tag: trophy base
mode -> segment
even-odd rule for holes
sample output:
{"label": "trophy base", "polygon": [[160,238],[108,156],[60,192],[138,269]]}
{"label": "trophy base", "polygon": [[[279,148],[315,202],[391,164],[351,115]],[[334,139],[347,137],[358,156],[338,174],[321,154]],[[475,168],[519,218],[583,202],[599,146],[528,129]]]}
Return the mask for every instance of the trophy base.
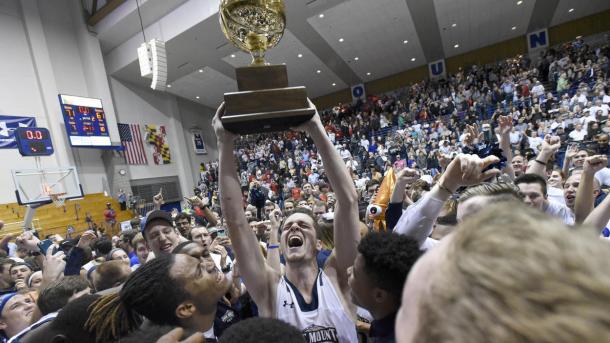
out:
{"label": "trophy base", "polygon": [[315,108],[310,108],[305,87],[288,87],[287,73],[284,65],[272,66],[257,66],[238,68],[236,72],[239,92],[224,93],[225,107],[225,114],[220,118],[225,129],[237,134],[247,134],[278,131],[284,131],[301,124],[312,118],[315,113]]}

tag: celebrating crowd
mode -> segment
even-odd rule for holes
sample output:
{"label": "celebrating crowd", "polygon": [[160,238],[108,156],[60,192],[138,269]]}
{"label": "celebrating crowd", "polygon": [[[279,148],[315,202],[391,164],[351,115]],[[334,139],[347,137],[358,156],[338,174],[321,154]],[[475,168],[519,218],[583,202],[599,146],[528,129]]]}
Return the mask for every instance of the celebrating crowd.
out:
{"label": "celebrating crowd", "polygon": [[219,161],[201,165],[201,180],[179,214],[161,211],[162,193],[154,197],[155,210],[132,220],[132,229],[113,237],[91,229],[73,240],[55,236],[40,239],[35,232],[25,232],[12,243],[9,235],[0,242],[0,331],[4,342],[380,342],[604,342],[610,335],[610,320],[606,314],[610,301],[610,247],[607,241],[610,211],[608,154],[610,49],[607,45],[593,48],[579,40],[544,52],[535,63],[523,55],[486,66],[473,66],[437,82],[423,81],[398,91],[323,111],[291,131],[239,137],[224,129],[219,119],[225,108],[221,104],[213,121],[218,144]]}

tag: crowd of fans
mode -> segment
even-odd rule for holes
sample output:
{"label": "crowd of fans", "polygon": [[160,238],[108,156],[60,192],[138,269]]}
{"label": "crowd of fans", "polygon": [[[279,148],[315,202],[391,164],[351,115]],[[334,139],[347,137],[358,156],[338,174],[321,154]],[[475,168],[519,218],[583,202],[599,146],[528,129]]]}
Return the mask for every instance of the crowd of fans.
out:
{"label": "crowd of fans", "polygon": [[[74,239],[56,236],[41,238],[34,232],[25,232],[12,243],[8,235],[0,243],[0,335],[6,342],[417,342],[603,342],[610,336],[610,323],[606,311],[610,303],[610,248],[606,240],[610,211],[608,154],[610,50],[607,45],[593,48],[579,40],[544,52],[536,62],[523,55],[485,66],[473,66],[438,82],[423,81],[398,91],[326,110],[292,131],[238,137],[221,127],[222,104],[213,120],[220,160],[202,165],[200,182],[179,213],[161,211],[162,192],[153,198],[156,209],[131,221],[132,228],[112,237],[112,231],[89,230]],[[380,203],[383,217],[369,210],[391,174],[396,176],[386,203]],[[372,217],[384,219],[383,226],[374,228]]]}

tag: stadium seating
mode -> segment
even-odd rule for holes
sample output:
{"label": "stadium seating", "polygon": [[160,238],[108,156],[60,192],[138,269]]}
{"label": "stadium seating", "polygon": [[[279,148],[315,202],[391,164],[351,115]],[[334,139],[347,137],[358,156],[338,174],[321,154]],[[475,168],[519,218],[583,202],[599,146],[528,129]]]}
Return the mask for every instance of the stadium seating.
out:
{"label": "stadium seating", "polygon": [[[91,214],[92,221],[98,225],[104,222],[103,211],[109,201],[112,205],[112,208],[117,211],[117,222],[129,220],[133,217],[131,211],[120,211],[120,206],[116,199],[106,196],[102,193],[88,194],[84,198],[66,201],[65,206],[57,207],[53,204],[46,205],[37,209],[34,218],[34,226],[39,232],[41,237],[51,234],[58,234],[65,236],[69,225],[73,226],[75,230],[75,236],[85,231],[88,227],[87,222],[85,220],[87,211]],[[15,203],[9,203],[0,205],[0,216],[5,222],[5,227],[2,231],[2,235],[11,234],[19,234],[22,230],[23,219],[26,208]]]}

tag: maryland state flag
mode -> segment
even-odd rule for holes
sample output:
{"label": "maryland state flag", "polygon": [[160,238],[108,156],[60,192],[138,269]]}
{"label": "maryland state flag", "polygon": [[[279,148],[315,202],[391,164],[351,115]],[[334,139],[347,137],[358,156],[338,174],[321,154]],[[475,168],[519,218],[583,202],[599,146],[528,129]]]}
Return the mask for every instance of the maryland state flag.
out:
{"label": "maryland state flag", "polygon": [[367,209],[368,217],[373,220],[373,228],[377,231],[386,231],[385,215],[396,181],[396,176],[392,167],[385,174],[382,182]]}
{"label": "maryland state flag", "polygon": [[158,126],[154,125],[145,125],[146,137],[146,142],[152,147],[153,151],[153,157],[154,163],[158,165],[163,164],[167,164],[171,163],[171,156],[169,146],[166,140],[166,133],[165,126],[161,125]]}

